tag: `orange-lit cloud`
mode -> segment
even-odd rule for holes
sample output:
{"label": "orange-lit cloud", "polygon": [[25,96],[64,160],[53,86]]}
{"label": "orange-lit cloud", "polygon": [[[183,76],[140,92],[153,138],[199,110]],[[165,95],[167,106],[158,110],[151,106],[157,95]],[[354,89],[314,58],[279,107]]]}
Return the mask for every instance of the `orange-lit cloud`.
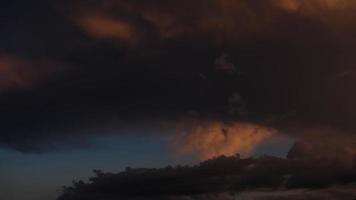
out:
{"label": "orange-lit cloud", "polygon": [[46,81],[54,75],[64,70],[65,67],[56,63],[44,60],[36,61],[29,61],[17,58],[13,56],[9,56],[5,55],[6,56],[0,56],[0,91],[6,91],[20,89],[27,89],[32,87],[42,82]]}
{"label": "orange-lit cloud", "polygon": [[287,11],[295,12],[296,11],[302,11],[303,13],[316,14],[324,12],[335,11],[340,10],[351,9],[355,8],[356,4],[354,2],[346,0],[272,0],[273,3],[279,7],[286,10]]}
{"label": "orange-lit cloud", "polygon": [[79,18],[79,24],[87,34],[95,38],[102,39],[116,39],[127,42],[132,43],[136,42],[138,38],[137,39],[137,34],[132,25],[125,21],[106,16],[102,15],[92,15],[94,16],[88,15],[90,16],[83,16]]}
{"label": "orange-lit cloud", "polygon": [[[171,1],[167,2],[155,1],[149,4],[145,2],[129,1],[115,1],[107,0],[93,5],[87,10],[82,10],[83,6],[77,6],[80,14],[73,17],[82,29],[90,35],[98,39],[117,39],[125,41],[137,40],[137,33],[135,33],[135,27],[142,25],[153,28],[160,37],[164,39],[169,39],[184,36],[194,36],[199,34],[222,35],[234,36],[247,33],[252,31],[256,32],[265,27],[270,23],[269,18],[274,15],[268,11],[271,7],[259,6],[254,6],[254,4],[244,1],[227,0],[197,1]],[[123,18],[131,20],[121,20],[120,15],[127,15]],[[94,13],[106,13],[104,14],[92,14]],[[262,3],[267,5],[271,4]]]}
{"label": "orange-lit cloud", "polygon": [[[162,38],[174,38],[184,36],[190,36],[206,34],[214,36],[222,35],[234,37],[242,35],[246,33],[258,31],[270,20],[259,20],[264,18],[269,19],[271,13],[264,12],[264,8],[252,7],[250,4],[243,1],[225,0],[216,0],[214,1],[199,1],[181,6],[174,4],[168,4],[165,9],[159,8],[153,8],[139,7],[139,11],[145,19],[149,21],[158,31]],[[187,9],[195,9],[197,12],[186,12]],[[251,14],[254,12],[258,12],[260,14]]]}
{"label": "orange-lit cloud", "polygon": [[[163,39],[170,39],[180,37],[207,36],[212,37],[217,41],[228,39],[229,40],[237,40],[250,34],[263,35],[270,34],[274,32],[278,33],[278,24],[284,23],[287,17],[303,17],[310,17],[310,19],[321,18],[327,18],[327,23],[335,23],[334,19],[328,19],[326,16],[335,14],[352,13],[356,7],[356,3],[345,0],[277,0],[255,1],[232,0],[186,1],[171,1],[167,2],[155,1],[149,4],[145,2],[129,1],[117,1],[107,0],[100,3],[95,3],[87,10],[79,6],[81,12],[75,18],[82,29],[88,34],[98,39],[111,39],[135,43],[145,35],[138,34],[141,27],[149,27]],[[92,14],[94,13],[106,13],[104,14]],[[293,14],[288,16],[285,14]]]}
{"label": "orange-lit cloud", "polygon": [[229,124],[223,122],[216,121],[202,124],[195,126],[188,131],[184,136],[176,138],[178,142],[176,144],[178,149],[178,153],[182,154],[191,153],[197,153],[201,159],[208,159],[217,156],[223,155],[230,156],[238,153],[242,155],[249,155],[254,149],[259,144],[274,134],[275,130],[263,126],[250,123],[233,123]]}

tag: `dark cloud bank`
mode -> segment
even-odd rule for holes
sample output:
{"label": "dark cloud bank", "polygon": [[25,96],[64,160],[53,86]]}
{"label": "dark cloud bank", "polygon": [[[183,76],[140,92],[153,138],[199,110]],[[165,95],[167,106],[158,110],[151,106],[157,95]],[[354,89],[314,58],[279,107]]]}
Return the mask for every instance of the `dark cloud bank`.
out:
{"label": "dark cloud bank", "polygon": [[0,120],[0,144],[24,152],[36,152],[47,151],[64,143],[83,146],[76,138],[84,139],[93,132],[122,132],[133,127],[144,130],[148,127],[160,128],[162,122],[174,123],[177,119],[185,119],[193,116],[203,121],[244,122],[253,123],[277,129],[299,139],[305,139],[304,129],[319,127],[330,129],[329,133],[336,138],[354,137],[356,110],[354,90],[355,36],[354,3],[342,0],[282,1],[277,0],[255,1],[228,0],[164,1],[156,0],[149,3],[141,1],[112,0],[98,1],[42,1],[30,2],[18,0],[4,3],[0,10],[3,30],[0,34],[0,70],[2,78],[0,82]]}
{"label": "dark cloud bank", "polygon": [[302,152],[300,146],[296,145],[290,153],[287,159],[265,156],[258,158],[249,158],[243,159],[238,155],[229,157],[223,156],[212,158],[192,167],[186,166],[168,167],[156,169],[138,168],[128,168],[124,171],[119,173],[106,173],[94,169],[96,175],[90,178],[90,182],[74,181],[72,186],[63,188],[63,193],[57,200],[61,200],[128,199],[222,199],[323,199],[356,199],[356,157],[349,163],[328,159],[324,157],[315,158],[306,156],[306,149]]}

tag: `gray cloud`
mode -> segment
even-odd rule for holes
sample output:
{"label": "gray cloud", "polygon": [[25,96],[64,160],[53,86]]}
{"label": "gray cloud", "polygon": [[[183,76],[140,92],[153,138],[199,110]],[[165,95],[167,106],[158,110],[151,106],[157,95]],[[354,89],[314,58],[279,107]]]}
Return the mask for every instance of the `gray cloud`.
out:
{"label": "gray cloud", "polygon": [[104,173],[99,170],[94,171],[96,176],[92,177],[88,183],[81,181],[74,181],[73,186],[65,187],[62,194],[57,200],[72,200],[81,199],[88,200],[117,198],[130,199],[145,199],[158,198],[167,199],[174,197],[173,199],[259,199],[285,199],[288,197],[296,199],[305,198],[319,199],[326,198],[354,198],[355,192],[353,185],[356,182],[355,159],[353,163],[346,165],[344,163],[326,159],[302,158],[285,159],[265,156],[260,158],[250,158],[242,159],[237,155],[229,157],[222,156],[204,161],[197,165],[193,166],[180,166],[174,167],[168,166],[164,168],[155,169],[137,168],[138,169],[128,167],[125,171],[118,173]]}

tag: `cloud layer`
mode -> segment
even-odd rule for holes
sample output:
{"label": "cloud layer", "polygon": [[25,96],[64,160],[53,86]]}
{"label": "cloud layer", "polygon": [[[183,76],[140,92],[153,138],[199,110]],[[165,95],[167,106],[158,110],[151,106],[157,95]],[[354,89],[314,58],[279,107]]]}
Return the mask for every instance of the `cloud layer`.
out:
{"label": "cloud layer", "polygon": [[[229,157],[221,156],[202,162],[198,165],[190,167],[188,166],[169,167],[157,169],[133,169],[128,167],[125,171],[116,174],[108,173],[104,173],[98,170],[94,171],[96,175],[90,179],[89,184],[82,181],[74,181],[73,186],[64,188],[63,193],[57,200],[96,199],[109,199],[113,198],[132,199],[151,199],[156,198],[168,199],[172,198],[185,199],[242,199],[246,198],[251,199],[284,199],[288,197],[297,199],[309,197],[315,199],[330,198],[334,197],[341,198],[349,197],[354,198],[355,193],[355,189],[352,185],[356,180],[356,162],[347,165],[327,159],[309,159],[301,158],[285,159],[265,156],[260,158],[251,158],[241,159],[238,155]],[[309,189],[314,189],[314,191],[309,191]]]}
{"label": "cloud layer", "polygon": [[6,55],[2,55],[0,58],[0,92],[15,90],[20,89],[29,89],[42,82],[45,82],[53,79],[68,68],[68,66],[46,60],[30,61],[23,60],[12,56]]}
{"label": "cloud layer", "polygon": [[[354,21],[356,4],[345,0],[322,0],[300,1],[295,0],[237,1],[227,0],[167,1],[155,0],[149,3],[133,0],[75,1],[40,1],[32,3],[17,0],[2,6],[1,11],[4,21],[4,31],[0,35],[2,45],[0,49],[1,56],[0,107],[1,111],[0,118],[4,123],[0,126],[0,144],[26,152],[46,151],[51,144],[62,143],[70,138],[83,138],[96,131],[122,134],[122,130],[154,128],[177,134],[174,123],[168,129],[159,125],[174,122],[179,123],[179,119],[190,120],[192,116],[208,124],[200,131],[193,131],[183,149],[205,152],[209,149],[204,142],[212,137],[220,138],[210,146],[223,146],[211,152],[201,154],[204,158],[222,153],[230,155],[236,151],[248,151],[266,138],[269,134],[248,134],[233,125],[228,125],[234,134],[224,134],[226,124],[246,124],[271,129],[308,143],[315,143],[321,135],[327,135],[339,142],[327,141],[331,146],[338,146],[349,138],[354,138],[356,110],[355,84],[353,79],[356,47]],[[62,63],[66,63],[70,70],[62,70]],[[328,132],[318,127],[331,127]],[[241,140],[247,141],[241,145],[235,145]],[[199,130],[198,125],[191,130]],[[186,126],[191,128],[189,121]]]}

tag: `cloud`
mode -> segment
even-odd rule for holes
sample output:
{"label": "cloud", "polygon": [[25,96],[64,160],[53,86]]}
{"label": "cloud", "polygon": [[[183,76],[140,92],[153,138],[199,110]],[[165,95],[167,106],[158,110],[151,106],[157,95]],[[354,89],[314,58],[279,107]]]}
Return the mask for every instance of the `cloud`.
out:
{"label": "cloud", "polygon": [[115,19],[109,16],[99,15],[95,15],[91,16],[82,16],[78,21],[79,24],[86,33],[91,36],[98,39],[106,39],[113,40],[117,39],[124,42],[131,43],[135,43],[139,40],[138,35],[136,31],[132,25],[124,21],[119,19]]}
{"label": "cloud", "polygon": [[356,194],[356,189],[352,186],[335,186],[323,189],[314,190],[302,189],[297,190],[265,191],[250,191],[244,192],[236,196],[237,200],[241,199],[254,200],[285,200],[289,199],[293,200],[312,199],[321,200],[344,199],[351,199],[355,198]]}
{"label": "cloud", "polygon": [[[167,199],[167,196],[179,199],[234,199],[236,192],[258,199],[285,198],[293,199],[354,198],[354,189],[346,184],[355,182],[355,154],[356,82],[351,78],[354,71],[356,45],[355,2],[344,0],[198,0],[146,1],[132,0],[38,1],[28,3],[18,0],[1,5],[2,25],[0,54],[0,146],[28,153],[36,153],[71,148],[88,148],[88,138],[100,134],[131,134],[137,130],[146,134],[166,134],[175,139],[174,150],[179,153],[197,154],[200,159],[210,159],[196,166],[155,169],[129,169],[118,174],[99,173],[88,183],[79,182],[67,189],[61,198],[102,199],[106,196],[125,199],[139,198],[137,194],[143,195],[142,199]],[[285,159],[270,157],[246,158],[253,150],[276,133],[298,140]],[[194,115],[194,119],[187,117],[187,113]],[[243,156],[228,157],[237,153]],[[238,72],[243,72],[243,77],[238,77]]]}
{"label": "cloud", "polygon": [[288,200],[299,200],[308,199],[323,200],[346,199],[354,199],[356,195],[356,191],[352,185],[350,186],[335,186],[323,189],[310,190],[306,189],[286,190],[280,189],[282,190],[271,190],[267,189],[255,190],[247,191],[235,194],[223,193],[219,194],[195,196],[177,197],[172,198],[172,200],[212,200],[210,199],[217,200]]}
{"label": "cloud", "polygon": [[[132,20],[132,25],[136,26],[138,21],[140,25],[151,27],[163,39],[172,39],[182,37],[193,37],[201,35],[207,35],[211,34],[218,37],[222,32],[222,37],[227,36],[231,39],[233,37],[244,35],[251,32],[257,33],[259,31],[264,30],[271,22],[272,12],[280,12],[274,8],[274,4],[269,1],[262,3],[239,1],[224,0],[194,1],[185,1],[178,3],[178,1],[164,2],[158,0],[154,1],[151,5],[144,2],[132,1],[114,1],[108,0],[103,2],[87,3],[83,4],[75,3],[76,7],[80,11],[78,17],[81,18],[81,15],[89,15],[92,13],[104,13],[112,17],[123,16]],[[118,27],[116,22],[116,26],[111,26],[115,23],[110,23],[110,26],[102,27],[101,33],[112,34],[115,32],[112,28],[108,30],[108,27]],[[94,23],[94,17],[88,17],[85,21]],[[196,12],[186,12],[184,11],[194,9]],[[85,9],[79,5],[86,5]],[[98,27],[101,22],[94,26]],[[263,17],[269,20],[262,20]],[[258,13],[256,16],[252,13]]]}
{"label": "cloud", "polygon": [[228,98],[228,113],[232,115],[243,116],[244,116],[248,115],[248,109],[246,104],[242,97],[239,94],[235,93]]}
{"label": "cloud", "polygon": [[288,157],[290,158],[301,157],[317,159],[324,158],[335,160],[346,163],[353,163],[356,153],[356,137],[354,133],[347,132],[339,130],[333,128],[321,127],[316,128],[311,128],[301,131],[297,136],[299,137],[299,141],[295,143],[289,152]]}
{"label": "cloud", "polygon": [[307,159],[303,158],[293,159],[285,159],[265,156],[260,158],[251,158],[241,159],[238,155],[229,157],[222,156],[204,161],[195,166],[186,166],[168,167],[156,169],[134,168],[128,168],[124,171],[116,174],[110,173],[106,173],[96,170],[96,176],[90,178],[90,182],[75,181],[73,186],[65,187],[63,193],[57,200],[94,199],[110,198],[145,199],[157,198],[167,199],[174,197],[180,199],[230,199],[247,197],[251,199],[284,199],[289,196],[298,199],[302,197],[316,197],[320,198],[325,197],[353,197],[355,191],[352,185],[356,180],[355,162],[350,166],[345,166],[341,163],[320,159]]}
{"label": "cloud", "polygon": [[[280,31],[278,24],[290,21],[296,24],[316,20],[320,20],[325,25],[339,25],[343,22],[334,16],[343,16],[346,13],[350,13],[356,8],[356,4],[345,0],[313,0],[309,1],[291,0],[269,0],[261,2],[255,1],[212,0],[204,1],[199,0],[194,2],[188,1],[179,1],[164,2],[156,0],[149,4],[137,1],[117,1],[107,0],[101,2],[81,3],[75,3],[76,7],[80,12],[79,19],[81,14],[102,13],[106,13],[108,16],[115,17],[119,16],[131,19],[131,25],[151,27],[163,39],[172,39],[184,37],[198,37],[202,35],[206,36],[218,43],[225,41],[244,40],[249,34],[253,34],[261,36],[267,35],[272,37]],[[108,33],[113,31],[106,28],[102,28]],[[86,5],[85,9],[79,5]],[[284,29],[282,35],[287,33]],[[189,11],[194,9],[194,12]]]}
{"label": "cloud", "polygon": [[52,61],[46,60],[26,60],[12,56],[6,55],[2,55],[0,58],[0,92],[22,89],[29,89],[39,84],[43,83],[52,79],[67,69],[67,66]]}
{"label": "cloud", "polygon": [[306,12],[315,13],[319,12],[328,11],[343,10],[353,8],[355,7],[355,3],[345,0],[315,0],[307,1],[301,0],[303,1],[295,0],[285,0],[287,1],[279,0],[273,0],[274,3],[282,8],[292,12],[302,11]]}
{"label": "cloud", "polygon": [[217,65],[217,69],[228,72],[229,73],[234,73],[236,70],[235,66],[231,63],[227,61],[227,57],[228,55],[226,54],[221,55],[219,58],[216,59],[215,64]]}
{"label": "cloud", "polygon": [[[294,127],[326,126],[349,133],[339,140],[339,130],[329,134],[336,141],[343,141],[355,133],[356,101],[354,80],[342,73],[354,71],[355,33],[354,11],[356,6],[350,1],[330,1],[313,0],[309,1],[279,0],[256,1],[226,0],[169,1],[154,0],[149,3],[135,0],[110,1],[58,1],[29,3],[22,7],[14,6],[21,1],[4,5],[1,10],[6,16],[4,31],[0,33],[2,40],[1,54],[14,56],[3,56],[0,91],[17,91],[11,95],[1,95],[0,118],[4,123],[0,127],[0,140],[2,144],[22,150],[39,148],[57,140],[58,135],[63,138],[84,136],[93,129],[122,134],[122,125],[145,130],[147,123],[161,131],[159,124],[172,120],[176,123],[190,111],[198,118],[207,118],[223,127],[233,124],[251,124],[270,128],[308,143],[304,128],[297,132]],[[227,145],[216,152],[230,154],[241,149],[247,152],[264,140],[264,135],[246,137],[249,144],[244,147],[234,145],[245,134],[227,134],[231,144],[223,141],[224,135],[221,131],[209,132],[212,127],[204,125],[207,134],[191,134],[191,138],[220,138],[216,145]],[[206,152],[204,145],[193,139],[188,151]],[[58,73],[56,63],[68,63],[70,70],[65,73]],[[177,132],[173,124],[168,132],[173,134]],[[335,74],[340,74],[338,81],[334,81]],[[243,72],[243,77],[238,77],[238,72]],[[116,125],[107,127],[109,122]],[[236,73],[226,74],[226,70]],[[191,129],[199,130],[199,125]],[[320,135],[313,131],[310,135]],[[206,153],[216,155],[220,153]]]}
{"label": "cloud", "polygon": [[178,154],[197,153],[201,159],[207,159],[222,155],[230,156],[240,152],[243,155],[249,155],[253,151],[256,146],[274,134],[275,130],[255,124],[249,123],[227,123],[215,121],[198,124],[192,127],[182,136],[179,134],[173,138],[176,144]]}

